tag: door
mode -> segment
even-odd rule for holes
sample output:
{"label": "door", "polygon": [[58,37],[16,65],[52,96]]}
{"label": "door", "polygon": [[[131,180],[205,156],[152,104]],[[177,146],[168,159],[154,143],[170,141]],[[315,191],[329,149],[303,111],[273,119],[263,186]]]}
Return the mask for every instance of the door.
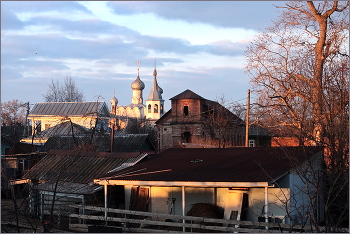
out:
{"label": "door", "polygon": [[167,187],[152,187],[151,190],[151,200],[152,212],[156,213],[167,214],[168,214],[169,194],[169,188]]}

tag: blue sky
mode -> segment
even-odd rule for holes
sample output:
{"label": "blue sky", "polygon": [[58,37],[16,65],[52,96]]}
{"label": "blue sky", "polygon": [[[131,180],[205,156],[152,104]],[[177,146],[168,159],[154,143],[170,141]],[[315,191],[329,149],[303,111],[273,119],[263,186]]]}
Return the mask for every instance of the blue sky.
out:
{"label": "blue sky", "polygon": [[132,92],[130,85],[137,75],[137,61],[141,61],[140,76],[146,87],[143,91],[144,104],[148,96],[152,85],[154,62],[156,58],[159,86],[164,90],[165,110],[169,109],[170,103],[169,99],[187,89],[191,90],[205,98],[213,100],[224,94],[226,99],[236,101],[244,99],[249,88],[249,77],[244,73],[243,68],[245,63],[244,52],[247,45],[259,31],[273,25],[271,21],[277,19],[279,13],[275,5],[281,6],[284,2],[274,1],[165,1],[144,2],[140,1],[87,2],[62,1],[58,2],[50,1],[1,1],[1,103],[14,99],[29,103],[43,102],[51,79],[63,81],[66,76],[71,76],[80,90],[84,93],[85,101],[96,101],[97,96],[108,103],[115,92],[121,106],[130,104]]}

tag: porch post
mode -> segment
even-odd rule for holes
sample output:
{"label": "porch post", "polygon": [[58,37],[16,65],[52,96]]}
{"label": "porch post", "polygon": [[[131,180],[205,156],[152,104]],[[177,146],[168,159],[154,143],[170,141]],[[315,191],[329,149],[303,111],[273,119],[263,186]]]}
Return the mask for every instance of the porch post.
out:
{"label": "porch post", "polygon": [[[107,184],[105,184],[104,187],[104,200],[105,208],[107,209],[108,207],[107,198],[108,200],[107,191]],[[105,209],[105,214],[106,226],[107,224],[107,210],[106,211]]]}
{"label": "porch post", "polygon": [[[268,187],[265,187],[265,222],[268,223]],[[265,226],[266,231],[267,230],[269,229],[268,226]]]}
{"label": "porch post", "polygon": [[[185,186],[182,186],[182,215],[185,216]],[[183,228],[183,232],[187,231],[186,230],[185,225]],[[183,223],[185,223],[185,219],[183,219]]]}
{"label": "porch post", "polygon": [[216,206],[217,204],[217,189],[215,186],[214,190],[214,194],[213,197],[214,195],[213,200],[213,202]]}

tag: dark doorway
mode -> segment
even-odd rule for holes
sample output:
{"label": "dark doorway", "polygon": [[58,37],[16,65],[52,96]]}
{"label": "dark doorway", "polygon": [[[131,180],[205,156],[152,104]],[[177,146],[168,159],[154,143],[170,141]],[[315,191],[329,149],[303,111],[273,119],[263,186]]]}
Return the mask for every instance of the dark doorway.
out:
{"label": "dark doorway", "polygon": [[191,136],[190,132],[184,132],[183,135],[183,143],[190,143],[191,141]]}

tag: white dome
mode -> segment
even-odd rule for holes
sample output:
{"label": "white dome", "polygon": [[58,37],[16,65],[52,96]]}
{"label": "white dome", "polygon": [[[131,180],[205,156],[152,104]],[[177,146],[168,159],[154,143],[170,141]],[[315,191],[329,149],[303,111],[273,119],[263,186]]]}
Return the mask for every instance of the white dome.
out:
{"label": "white dome", "polygon": [[139,76],[137,76],[136,80],[131,83],[131,88],[137,90],[143,90],[145,87],[144,83],[142,82]]}
{"label": "white dome", "polygon": [[110,101],[111,105],[117,105],[118,103],[118,99],[115,97],[113,97]]}

